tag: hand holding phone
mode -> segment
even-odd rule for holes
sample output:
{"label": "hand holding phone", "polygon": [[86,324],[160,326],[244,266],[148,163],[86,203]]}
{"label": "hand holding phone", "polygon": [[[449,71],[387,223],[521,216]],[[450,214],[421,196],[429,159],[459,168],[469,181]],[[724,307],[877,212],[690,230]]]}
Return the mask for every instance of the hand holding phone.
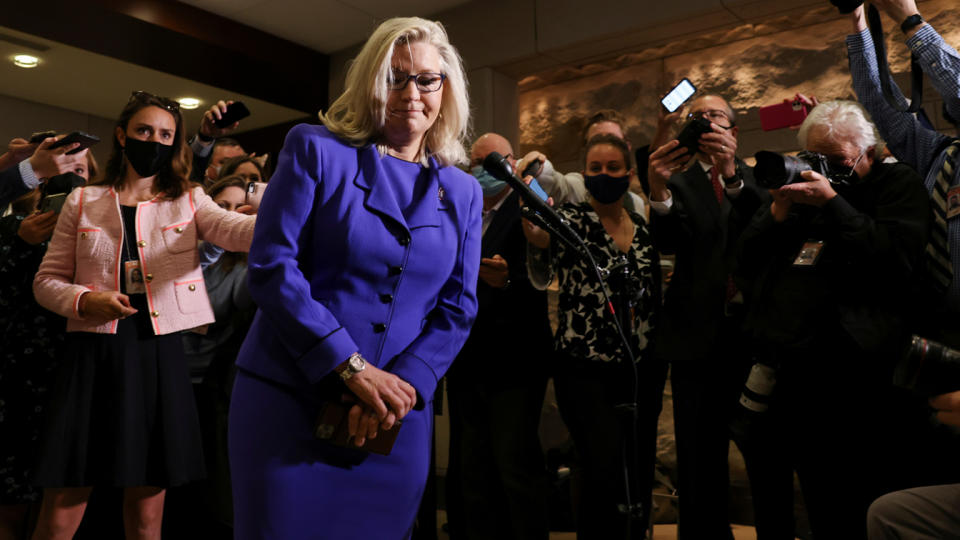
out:
{"label": "hand holding phone", "polygon": [[221,129],[229,127],[240,120],[250,116],[250,112],[243,102],[239,101],[235,101],[228,104],[225,112],[221,114],[220,119],[214,121],[215,126]]}
{"label": "hand holding phone", "polygon": [[245,204],[252,206],[254,214],[258,209],[264,193],[268,183],[260,182],[249,182],[246,187]]}
{"label": "hand holding phone", "polygon": [[79,142],[79,146],[67,152],[67,155],[75,154],[99,142],[100,138],[94,135],[79,131],[74,131],[51,144],[48,148],[53,149],[59,148]]}

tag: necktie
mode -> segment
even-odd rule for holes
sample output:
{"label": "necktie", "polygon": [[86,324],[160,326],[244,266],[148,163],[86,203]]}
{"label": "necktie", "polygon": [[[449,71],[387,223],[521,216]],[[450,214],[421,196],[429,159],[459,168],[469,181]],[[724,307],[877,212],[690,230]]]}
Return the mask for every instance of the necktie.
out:
{"label": "necktie", "polygon": [[[720,179],[720,174],[717,167],[715,166],[710,168],[710,178],[716,199],[718,204],[722,204],[723,199],[724,187]],[[730,277],[728,274],[727,280],[725,300],[728,305],[736,295],[737,289],[731,275]]]}
{"label": "necktie", "polygon": [[723,192],[724,188],[720,180],[720,175],[718,170],[716,166],[710,168],[710,179],[713,186],[714,193],[718,203],[722,203],[723,197]]}
{"label": "necktie", "polygon": [[960,140],[953,143],[947,148],[943,165],[938,173],[933,188],[932,197],[934,221],[926,251],[930,272],[940,293],[944,293],[948,289],[953,278],[953,271],[949,249],[947,219],[947,195],[953,175],[955,166],[954,160],[960,144]]}

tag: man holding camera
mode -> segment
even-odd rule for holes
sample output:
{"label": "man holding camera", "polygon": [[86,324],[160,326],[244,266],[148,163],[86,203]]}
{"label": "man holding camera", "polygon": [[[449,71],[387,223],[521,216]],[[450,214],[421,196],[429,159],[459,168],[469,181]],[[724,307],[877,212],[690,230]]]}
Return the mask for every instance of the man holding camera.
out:
{"label": "man holding camera", "polygon": [[[929,305],[919,315],[925,317],[923,335],[954,348],[960,348],[960,264],[960,221],[948,207],[949,196],[960,191],[960,168],[956,167],[959,147],[950,137],[924,127],[911,113],[899,111],[890,105],[883,94],[880,77],[889,75],[880,72],[872,38],[866,22],[865,9],[862,5],[851,12],[854,33],[846,38],[850,67],[854,88],[859,100],[870,113],[892,153],[898,160],[915,168],[924,178],[924,184],[930,195],[935,217],[926,256],[933,289],[927,295]],[[920,16],[914,0],[881,0],[873,3],[901,24],[909,48],[944,100],[946,111],[954,118],[960,118],[960,56]],[[896,85],[891,85],[892,97],[904,107],[907,102]]]}
{"label": "man holding camera", "polygon": [[910,341],[907,323],[914,305],[931,218],[928,197],[915,171],[903,164],[882,164],[880,137],[861,105],[848,101],[832,101],[814,107],[797,134],[805,151],[793,165],[809,169],[792,178],[770,174],[759,164],[754,172],[758,182],[772,188],[773,202],[760,208],[743,234],[738,270],[752,286],[745,326],[760,359],[776,370],[775,384],[762,426],[775,443],[771,452],[786,457],[799,476],[814,537],[864,538],[867,507],[876,496],[892,489],[904,458],[895,454],[898,447],[910,444],[902,434],[906,413],[898,409],[904,401],[892,388],[892,368]]}
{"label": "man holding camera", "polygon": [[651,228],[656,248],[662,253],[676,255],[675,269],[666,293],[660,331],[654,341],[659,355],[670,362],[679,475],[680,538],[732,539],[727,512],[729,484],[728,452],[730,437],[728,425],[751,356],[739,331],[743,309],[742,297],[732,282],[734,248],[744,225],[766,196],[753,182],[751,170],[736,158],[737,132],[735,113],[725,99],[716,95],[704,95],[690,103],[689,121],[709,124],[708,132],[699,137],[692,164],[684,170],[692,155],[675,138],[651,153],[648,169]]}

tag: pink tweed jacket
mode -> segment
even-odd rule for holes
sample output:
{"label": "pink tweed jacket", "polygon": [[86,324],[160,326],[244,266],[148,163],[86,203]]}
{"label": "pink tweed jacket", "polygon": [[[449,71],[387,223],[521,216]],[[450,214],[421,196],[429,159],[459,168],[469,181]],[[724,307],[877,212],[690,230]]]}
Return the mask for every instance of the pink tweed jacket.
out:
{"label": "pink tweed jacket", "polygon": [[[136,218],[135,244],[139,253],[152,325],[158,336],[215,322],[208,298],[197,252],[198,239],[207,240],[230,251],[249,251],[256,217],[223,210],[198,186],[174,200],[155,199],[138,204]],[[84,320],[78,312],[79,299],[84,292],[120,290],[120,281],[123,277],[120,260],[124,237],[118,193],[109,186],[89,186],[74,190],[66,200],[47,251],[34,281],[33,288],[37,303],[69,319],[66,330],[99,333],[116,333],[117,320],[100,325]]]}

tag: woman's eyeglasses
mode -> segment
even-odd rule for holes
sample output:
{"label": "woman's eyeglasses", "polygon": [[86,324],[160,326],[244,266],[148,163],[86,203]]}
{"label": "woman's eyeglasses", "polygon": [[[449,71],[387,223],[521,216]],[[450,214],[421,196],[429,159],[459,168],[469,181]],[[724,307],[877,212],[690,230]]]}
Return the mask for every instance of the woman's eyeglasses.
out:
{"label": "woman's eyeglasses", "polygon": [[154,95],[144,91],[133,91],[130,97],[129,101],[139,101],[142,103],[149,103],[153,100],[159,103],[161,107],[171,112],[179,112],[180,108],[180,104],[176,101],[168,98]]}
{"label": "woman's eyeglasses", "polygon": [[417,89],[420,93],[428,93],[436,91],[441,88],[446,77],[443,73],[438,73],[426,72],[415,74],[408,74],[403,72],[393,71],[388,80],[388,88],[391,90],[404,90],[412,79],[415,82]]}

